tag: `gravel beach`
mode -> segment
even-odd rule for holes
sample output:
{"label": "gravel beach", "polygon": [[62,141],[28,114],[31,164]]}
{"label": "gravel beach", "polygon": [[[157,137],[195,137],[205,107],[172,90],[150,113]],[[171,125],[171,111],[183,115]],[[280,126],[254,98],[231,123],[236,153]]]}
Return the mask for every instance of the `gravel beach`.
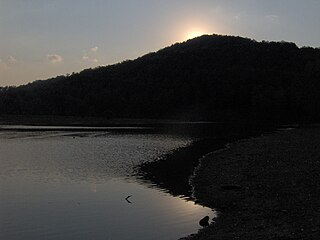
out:
{"label": "gravel beach", "polygon": [[320,235],[320,128],[289,129],[280,131],[254,138],[243,140],[230,144],[226,149],[212,153],[203,158],[193,181],[195,192],[195,196],[201,204],[218,210],[220,214],[215,223],[200,230],[198,234],[190,236],[185,239],[295,239],[319,239]]}

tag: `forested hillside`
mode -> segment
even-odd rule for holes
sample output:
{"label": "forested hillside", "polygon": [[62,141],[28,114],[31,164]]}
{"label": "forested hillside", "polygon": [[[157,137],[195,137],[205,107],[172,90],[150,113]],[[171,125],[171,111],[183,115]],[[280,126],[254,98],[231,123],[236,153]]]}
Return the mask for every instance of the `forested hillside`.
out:
{"label": "forested hillside", "polygon": [[169,118],[189,120],[226,120],[232,118],[243,117],[269,119],[275,119],[289,122],[304,121],[320,121],[320,50],[308,47],[298,48],[294,43],[280,42],[257,42],[250,39],[238,37],[214,35],[206,35],[182,43],[178,43],[154,53],[150,53],[137,59],[109,66],[86,70],[66,76],[60,76],[47,80],[41,80],[22,86],[0,88],[0,114],[51,115],[99,116],[123,118]]}

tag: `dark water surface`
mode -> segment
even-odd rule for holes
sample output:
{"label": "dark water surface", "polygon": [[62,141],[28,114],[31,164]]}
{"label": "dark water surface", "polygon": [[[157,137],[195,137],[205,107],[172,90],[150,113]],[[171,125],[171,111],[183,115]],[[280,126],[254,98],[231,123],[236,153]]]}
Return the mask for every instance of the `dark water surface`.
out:
{"label": "dark water surface", "polygon": [[213,217],[215,213],[210,209],[195,204],[178,197],[174,197],[165,190],[141,180],[135,176],[137,166],[160,158],[176,149],[190,145],[195,139],[191,137],[156,133],[116,133],[108,130],[98,131],[90,129],[57,129],[46,129],[40,128],[36,131],[27,128],[22,131],[11,129],[0,132],[0,239],[126,239],[176,239],[196,232],[199,228],[198,221],[206,215]]}

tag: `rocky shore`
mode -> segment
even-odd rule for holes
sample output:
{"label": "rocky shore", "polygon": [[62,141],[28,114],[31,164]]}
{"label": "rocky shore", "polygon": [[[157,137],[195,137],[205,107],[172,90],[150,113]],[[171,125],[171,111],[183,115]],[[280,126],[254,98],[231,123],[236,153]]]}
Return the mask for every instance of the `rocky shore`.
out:
{"label": "rocky shore", "polygon": [[249,239],[319,239],[320,233],[320,128],[305,128],[280,131],[254,138],[239,141],[231,144],[224,150],[209,154],[201,160],[201,166],[197,169],[195,178],[193,180],[195,195],[200,204],[219,210],[220,214],[216,222],[202,229],[197,234],[184,238],[189,240],[202,239]]}

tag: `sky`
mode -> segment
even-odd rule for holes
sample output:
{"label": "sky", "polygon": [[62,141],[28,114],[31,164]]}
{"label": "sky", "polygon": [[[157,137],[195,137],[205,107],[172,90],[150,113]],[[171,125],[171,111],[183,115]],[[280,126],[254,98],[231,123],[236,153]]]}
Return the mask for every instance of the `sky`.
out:
{"label": "sky", "polygon": [[134,59],[143,55],[202,34],[217,34],[242,36],[258,40],[278,41],[283,40],[295,43],[299,46],[320,47],[320,0],[0,0],[0,86],[22,85],[33,81],[77,72],[87,68],[109,65],[129,59]]}

